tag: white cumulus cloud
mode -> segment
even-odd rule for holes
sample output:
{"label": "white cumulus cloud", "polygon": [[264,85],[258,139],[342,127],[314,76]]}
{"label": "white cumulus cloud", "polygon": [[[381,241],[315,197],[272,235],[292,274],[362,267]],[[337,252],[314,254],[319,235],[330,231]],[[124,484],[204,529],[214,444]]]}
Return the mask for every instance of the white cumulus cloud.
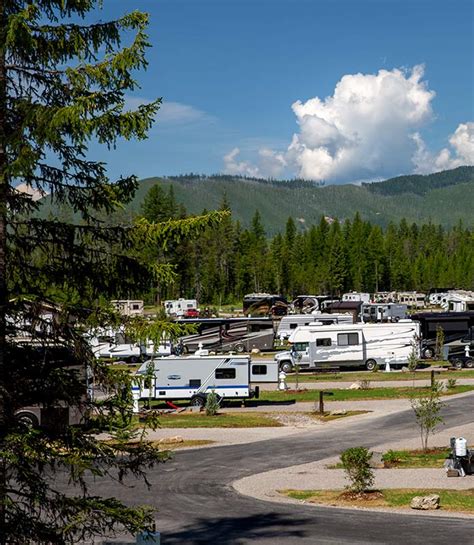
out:
{"label": "white cumulus cloud", "polygon": [[291,105],[299,128],[285,151],[275,151],[265,148],[260,150],[254,164],[246,160],[238,160],[239,151],[236,147],[224,160],[226,172],[251,175],[255,172],[262,177],[275,177],[284,172],[302,178],[326,181],[330,183],[380,179],[404,173],[440,170],[474,162],[473,123],[462,123],[449,140],[451,149],[445,148],[435,155],[428,150],[420,134],[421,129],[434,118],[432,104],[435,93],[424,79],[424,66],[418,65],[409,70],[402,69],[380,70],[375,74],[345,74],[336,85],[333,94],[325,98],[315,97],[305,101],[296,101]]}
{"label": "white cumulus cloud", "polygon": [[[202,121],[211,121],[213,117],[201,110],[190,105],[171,101],[163,101],[157,115],[157,120],[159,124],[168,126],[173,125],[184,125]],[[152,103],[151,99],[144,97],[127,95],[125,98],[125,110],[135,110],[141,105]]]}

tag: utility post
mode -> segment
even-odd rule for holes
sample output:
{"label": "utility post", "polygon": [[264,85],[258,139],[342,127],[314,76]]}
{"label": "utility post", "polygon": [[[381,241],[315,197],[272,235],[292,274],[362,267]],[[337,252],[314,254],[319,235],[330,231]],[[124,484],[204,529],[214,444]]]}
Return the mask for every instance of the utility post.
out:
{"label": "utility post", "polygon": [[322,390],[320,390],[319,393],[319,412],[323,417],[324,415],[324,396],[332,396],[334,395],[333,392],[329,392]]}

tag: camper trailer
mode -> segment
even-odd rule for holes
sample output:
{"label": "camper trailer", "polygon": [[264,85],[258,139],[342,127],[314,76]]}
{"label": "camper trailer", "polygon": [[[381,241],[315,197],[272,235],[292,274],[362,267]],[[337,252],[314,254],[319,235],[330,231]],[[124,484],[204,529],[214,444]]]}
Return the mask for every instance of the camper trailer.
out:
{"label": "camper trailer", "polygon": [[[136,411],[139,399],[151,399],[167,401],[188,400],[192,406],[204,406],[207,394],[213,391],[222,399],[242,399],[258,397],[259,391],[258,386],[252,387],[256,383],[276,383],[278,379],[278,367],[274,362],[256,363],[251,361],[250,356],[208,356],[205,350],[203,355],[194,354],[186,357],[171,356],[166,358],[154,359],[142,364],[136,373],[138,379],[132,389]],[[152,378],[148,377],[151,364],[152,368]]]}
{"label": "camper trailer", "polygon": [[284,340],[288,339],[295,329],[299,327],[308,325],[312,323],[317,322],[326,325],[341,323],[346,323],[353,324],[353,314],[345,314],[313,313],[311,314],[290,315],[282,318],[278,327],[277,336],[280,340]]}
{"label": "camper trailer", "polygon": [[417,339],[419,335],[419,324],[408,320],[402,320],[396,323],[378,324],[339,324],[326,326],[315,324],[297,328],[290,337],[289,341],[292,345],[292,350],[277,354],[274,360],[279,364],[279,368],[285,372],[290,372],[297,363],[301,369],[316,369],[328,366],[353,366],[364,367],[369,370],[375,369],[377,365],[384,365],[388,362],[394,366],[401,366],[406,364],[413,347],[417,350]]}
{"label": "camper trailer", "polygon": [[173,317],[183,317],[187,315],[190,311],[199,309],[198,308],[196,299],[189,300],[182,298],[175,300],[167,300],[163,302],[164,306],[165,312],[168,316]]}
{"label": "camper trailer", "polygon": [[366,323],[373,322],[371,323],[380,322],[395,322],[407,318],[408,307],[404,304],[390,303],[368,303],[366,304],[362,304],[361,313],[361,321]]}

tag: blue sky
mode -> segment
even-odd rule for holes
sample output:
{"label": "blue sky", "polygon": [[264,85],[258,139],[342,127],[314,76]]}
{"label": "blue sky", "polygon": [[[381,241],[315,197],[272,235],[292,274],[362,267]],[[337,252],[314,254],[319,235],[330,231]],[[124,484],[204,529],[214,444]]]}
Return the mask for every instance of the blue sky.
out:
{"label": "blue sky", "polygon": [[[228,172],[264,176],[324,179],[329,183],[376,179],[411,172],[428,172],[474,162],[473,49],[473,1],[458,0],[449,2],[390,0],[155,0],[105,0],[100,19],[115,17],[132,8],[150,13],[149,71],[138,76],[142,87],[132,99],[139,102],[162,96],[165,104],[147,141],[122,143],[115,152],[99,154],[108,162],[111,175],[135,173],[140,177],[196,172],[201,173]],[[292,110],[295,101],[302,102]]]}

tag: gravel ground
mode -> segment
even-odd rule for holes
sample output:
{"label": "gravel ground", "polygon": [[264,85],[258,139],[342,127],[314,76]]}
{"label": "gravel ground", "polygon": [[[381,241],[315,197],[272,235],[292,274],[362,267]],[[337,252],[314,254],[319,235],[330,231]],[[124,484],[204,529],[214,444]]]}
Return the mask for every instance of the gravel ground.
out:
{"label": "gravel ground", "polygon": [[[239,493],[264,500],[287,503],[300,502],[281,495],[276,491],[286,489],[310,490],[315,489],[342,489],[348,484],[342,469],[327,469],[327,465],[333,465],[339,461],[338,457],[332,457],[320,461],[262,473],[248,477],[235,482],[233,486]],[[444,469],[375,469],[375,488],[411,488],[430,489],[435,488],[465,490],[474,488],[474,476],[467,476],[463,478],[448,478]],[[436,446],[449,445],[449,438],[463,436],[468,438],[470,444],[474,444],[474,423],[466,426],[443,429],[430,438],[430,445]],[[405,449],[420,448],[420,439],[412,439],[404,441],[382,444],[375,447],[372,451],[383,452],[389,449]],[[443,511],[438,513],[445,516],[450,513]]]}

